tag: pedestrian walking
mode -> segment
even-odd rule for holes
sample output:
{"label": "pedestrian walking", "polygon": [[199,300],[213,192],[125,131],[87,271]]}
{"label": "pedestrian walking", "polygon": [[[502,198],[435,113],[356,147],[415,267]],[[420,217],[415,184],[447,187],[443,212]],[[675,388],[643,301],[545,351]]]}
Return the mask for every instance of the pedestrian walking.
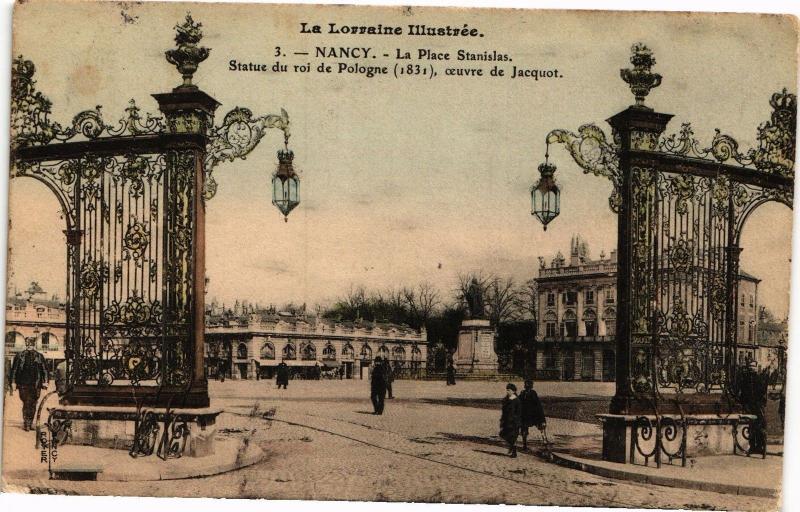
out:
{"label": "pedestrian walking", "polygon": [[456,383],[456,376],[455,378],[456,372],[453,364],[451,360],[448,365],[447,370],[447,385],[455,385]]}
{"label": "pedestrian walking", "polygon": [[387,399],[393,399],[392,384],[394,380],[394,373],[390,362],[387,357],[383,362],[384,377],[386,382],[386,390],[388,395]]}
{"label": "pedestrian walking", "polygon": [[32,427],[37,403],[41,390],[47,388],[48,380],[45,357],[35,349],[35,338],[26,338],[26,350],[18,353],[13,359],[10,377],[11,382],[15,385],[22,402],[23,429],[28,432]]}
{"label": "pedestrian walking", "polygon": [[530,427],[537,427],[543,434],[546,427],[546,420],[541,402],[536,392],[533,388],[533,380],[527,379],[524,384],[524,390],[519,394],[519,398],[521,411],[521,426],[520,431],[524,450],[527,450],[527,441]]}
{"label": "pedestrian walking", "polygon": [[224,360],[220,360],[218,363],[217,379],[221,382],[225,382],[226,370],[226,364]]}
{"label": "pedestrian walking", "polygon": [[759,372],[757,362],[751,360],[748,365],[742,368],[738,376],[738,398],[745,412],[756,417],[750,425],[750,453],[757,453],[762,454],[766,453],[766,437],[767,421],[765,411],[767,401],[768,379],[765,371]]}
{"label": "pedestrian walking", "polygon": [[499,436],[506,441],[509,447],[509,455],[513,458],[517,458],[516,440],[520,430],[521,422],[521,414],[520,401],[516,394],[517,390],[515,384],[509,383],[506,387],[506,397],[504,397],[502,404],[502,412],[500,422],[500,429]]}
{"label": "pedestrian walking", "polygon": [[386,385],[387,381],[386,380],[383,363],[379,355],[375,360],[371,378],[371,399],[374,410],[373,414],[382,415],[384,410],[384,402],[387,390]]}
{"label": "pedestrian walking", "polygon": [[277,367],[276,376],[276,383],[279,390],[282,385],[283,389],[287,389],[289,378],[289,369],[287,364],[282,360]]}

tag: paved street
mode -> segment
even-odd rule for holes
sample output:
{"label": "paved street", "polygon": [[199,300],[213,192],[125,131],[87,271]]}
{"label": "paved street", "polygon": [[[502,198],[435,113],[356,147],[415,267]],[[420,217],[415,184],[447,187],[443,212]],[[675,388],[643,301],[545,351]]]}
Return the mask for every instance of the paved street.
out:
{"label": "paved street", "polygon": [[[451,388],[440,382],[396,381],[394,387],[395,400],[388,400],[384,416],[372,416],[368,385],[365,381],[291,381],[288,390],[276,390],[272,381],[211,383],[212,404],[226,409],[218,424],[220,436],[248,437],[269,454],[264,462],[238,471],[207,478],[166,482],[120,483],[42,481],[40,485],[68,493],[124,495],[239,497],[293,499],[542,504],[754,510],[775,509],[775,500],[645,485],[602,478],[549,463],[531,453],[521,453],[518,459],[509,459],[498,436],[499,398],[503,395],[504,383],[462,382]],[[543,397],[570,397],[589,408],[594,401],[613,394],[613,384],[587,383],[542,383],[538,388]],[[595,424],[550,417],[548,423],[550,435],[557,444],[567,440],[573,448],[582,444],[596,447],[600,430]],[[262,413],[275,407],[274,421],[263,420]]]}

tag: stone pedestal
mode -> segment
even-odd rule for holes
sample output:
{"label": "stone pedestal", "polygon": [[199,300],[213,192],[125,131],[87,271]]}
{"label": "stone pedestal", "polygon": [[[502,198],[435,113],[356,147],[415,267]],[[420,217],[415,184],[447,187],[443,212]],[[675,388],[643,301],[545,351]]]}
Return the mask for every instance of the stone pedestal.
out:
{"label": "stone pedestal", "polygon": [[484,374],[488,376],[498,375],[498,359],[494,349],[495,331],[490,325],[489,320],[481,319],[471,319],[462,321],[459,332],[458,345],[454,363],[458,374]]}
{"label": "stone pedestal", "polygon": [[153,455],[158,455],[160,448],[162,454],[166,455],[167,445],[178,451],[180,456],[201,457],[214,454],[215,420],[222,410],[209,408],[197,409],[181,409],[145,408],[137,412],[136,408],[122,407],[62,406],[50,410],[49,423],[67,423],[65,438],[61,444],[73,444],[125,450],[130,450],[135,443],[137,421],[144,435],[140,436],[139,446],[145,450],[151,450]]}
{"label": "stone pedestal", "polygon": [[749,454],[749,425],[755,420],[754,416],[743,414],[720,415],[710,414],[649,416],[645,415],[631,415],[601,414],[597,416],[603,424],[603,459],[612,462],[651,465],[662,463],[685,464],[686,458],[710,455],[730,455],[738,453]]}

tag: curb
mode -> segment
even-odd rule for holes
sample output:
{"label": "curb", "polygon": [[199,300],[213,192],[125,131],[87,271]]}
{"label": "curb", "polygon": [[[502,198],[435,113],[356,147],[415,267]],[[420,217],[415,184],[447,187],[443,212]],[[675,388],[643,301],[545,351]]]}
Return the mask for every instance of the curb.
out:
{"label": "curb", "polygon": [[721,493],[766,498],[777,498],[779,491],[775,489],[760,487],[729,484],[691,480],[655,475],[650,475],[596,465],[565,454],[553,452],[551,456],[553,462],[562,466],[582,471],[602,477],[630,481],[638,483]]}
{"label": "curb", "polygon": [[[209,456],[209,460],[197,465],[186,467],[159,468],[158,463],[148,464],[148,467],[132,471],[109,471],[106,467],[104,471],[98,472],[96,481],[132,482],[149,481],[174,480],[205,477],[226,473],[253,465],[266,459],[267,453],[257,446],[251,444],[244,454],[229,462],[216,463],[213,456]],[[47,476],[47,470],[18,469],[4,472],[5,479],[33,481],[39,479],[49,480]],[[183,459],[189,463],[194,462],[190,457]]]}

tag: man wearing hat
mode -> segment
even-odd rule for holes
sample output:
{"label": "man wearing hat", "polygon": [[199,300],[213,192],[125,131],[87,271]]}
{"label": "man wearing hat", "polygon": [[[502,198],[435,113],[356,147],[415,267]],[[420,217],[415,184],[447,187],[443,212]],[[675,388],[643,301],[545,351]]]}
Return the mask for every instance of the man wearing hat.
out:
{"label": "man wearing hat", "polygon": [[13,361],[9,381],[15,385],[23,405],[22,411],[23,415],[23,429],[27,431],[31,430],[38,401],[41,389],[46,389],[48,379],[44,355],[35,350],[35,337],[26,338],[26,349],[15,356]]}
{"label": "man wearing hat", "polygon": [[387,389],[386,382],[385,369],[381,357],[376,357],[375,359],[371,377],[371,399],[374,409],[374,414],[379,415],[383,414],[385,398]]}

